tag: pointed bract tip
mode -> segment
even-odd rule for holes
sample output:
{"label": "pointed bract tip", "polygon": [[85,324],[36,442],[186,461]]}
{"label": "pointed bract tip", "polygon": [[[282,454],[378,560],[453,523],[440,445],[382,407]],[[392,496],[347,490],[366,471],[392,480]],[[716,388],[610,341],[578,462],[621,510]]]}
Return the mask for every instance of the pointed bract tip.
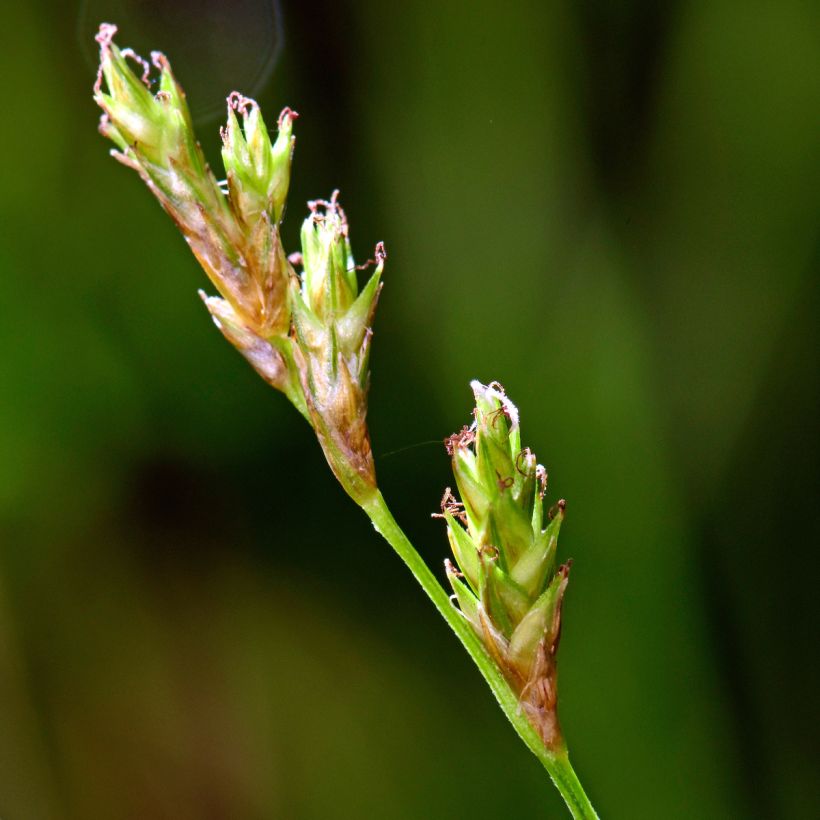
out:
{"label": "pointed bract tip", "polygon": [[499,382],[493,381],[486,385],[477,380],[471,380],[470,385],[475,397],[477,403],[481,401],[498,401],[506,416],[509,420],[512,427],[517,428],[519,425],[519,414],[517,408],[507,396],[505,390]]}

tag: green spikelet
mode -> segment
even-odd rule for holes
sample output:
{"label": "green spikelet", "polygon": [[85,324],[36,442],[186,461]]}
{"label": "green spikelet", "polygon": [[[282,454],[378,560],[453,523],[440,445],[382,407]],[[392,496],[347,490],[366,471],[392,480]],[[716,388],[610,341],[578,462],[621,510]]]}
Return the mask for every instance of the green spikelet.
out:
{"label": "green spikelet", "polygon": [[376,247],[374,272],[359,293],[356,268],[350,248],[347,219],[339,203],[337,190],[329,201],[319,200],[309,203],[311,211],[302,228],[302,273],[291,280],[291,300],[295,330],[294,355],[310,417],[331,469],[347,492],[361,505],[376,492],[375,472],[366,418],[369,381],[369,353],[372,334],[371,324],[380,292],[385,253],[381,243]]}
{"label": "green spikelet", "polygon": [[486,386],[475,381],[471,384],[476,400],[475,422],[446,440],[461,501],[448,489],[441,503],[456,567],[448,559],[445,569],[459,607],[519,697],[521,705],[549,748],[556,748],[562,743],[557,714],[557,677],[556,656],[560,635],[562,598],[568,582],[569,564],[556,566],[557,539],[566,506],[562,500],[549,512],[545,527],[543,513],[546,473],[529,449],[521,447],[518,411],[497,383]]}

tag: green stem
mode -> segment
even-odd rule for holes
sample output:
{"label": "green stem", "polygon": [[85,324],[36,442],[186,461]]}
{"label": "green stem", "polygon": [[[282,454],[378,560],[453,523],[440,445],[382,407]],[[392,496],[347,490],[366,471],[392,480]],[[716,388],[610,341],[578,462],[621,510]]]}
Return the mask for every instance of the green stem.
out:
{"label": "green stem", "polygon": [[598,816],[586,795],[571,765],[565,748],[553,752],[546,748],[537,732],[520,708],[517,697],[467,621],[451,602],[446,592],[399,527],[380,492],[376,490],[374,495],[361,504],[376,529],[391,545],[408,567],[442,616],[453,630],[479,669],[505,714],[525,744],[543,764],[565,801],[575,820],[597,820]]}

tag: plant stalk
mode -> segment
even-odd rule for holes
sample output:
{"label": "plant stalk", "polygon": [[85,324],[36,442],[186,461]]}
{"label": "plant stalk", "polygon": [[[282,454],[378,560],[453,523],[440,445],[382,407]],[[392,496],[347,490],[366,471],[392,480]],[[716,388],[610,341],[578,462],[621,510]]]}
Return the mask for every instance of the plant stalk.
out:
{"label": "plant stalk", "polygon": [[455,633],[479,669],[505,714],[522,740],[543,765],[561,794],[575,820],[598,820],[598,816],[586,795],[570,763],[565,746],[555,752],[546,748],[537,732],[519,706],[519,700],[490,656],[466,619],[452,603],[446,592],[398,525],[380,492],[376,492],[360,505],[373,523],[375,528],[389,543],[408,567],[442,616]]}

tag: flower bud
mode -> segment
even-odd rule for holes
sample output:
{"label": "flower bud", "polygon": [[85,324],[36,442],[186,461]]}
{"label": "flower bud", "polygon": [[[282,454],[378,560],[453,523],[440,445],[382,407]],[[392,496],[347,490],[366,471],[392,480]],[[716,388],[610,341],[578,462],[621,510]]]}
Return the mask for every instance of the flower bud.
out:
{"label": "flower bud", "polygon": [[561,605],[568,580],[569,564],[556,568],[557,536],[564,516],[565,502],[559,501],[546,527],[542,527],[546,473],[528,448],[521,448],[518,412],[499,385],[472,383],[475,400],[474,423],[445,441],[462,502],[447,491],[442,501],[442,517],[446,520],[451,548],[458,569],[446,561],[447,574],[459,607],[521,700],[522,707],[548,747],[557,749],[562,742],[557,716],[557,679],[556,654],[560,635]]}
{"label": "flower bud", "polygon": [[[123,151],[136,144],[148,159],[157,164],[167,164],[168,155],[179,141],[180,132],[187,112],[183,98],[180,105],[177,101],[165,96],[157,98],[150,91],[149,79],[150,67],[147,62],[129,50],[121,51],[112,41],[117,27],[103,23],[96,38],[100,46],[100,65],[94,91],[95,100],[107,114],[101,125],[108,135]],[[127,63],[126,57],[132,58],[143,70],[142,77],[138,78]],[[101,89],[104,79],[107,92]]]}
{"label": "flower bud", "polygon": [[[226,127],[222,129],[222,155],[227,177],[229,195],[236,211],[247,225],[252,225],[265,213],[271,223],[277,224],[281,221],[289,184],[294,143],[292,124],[297,114],[286,107],[280,116],[278,138],[272,144],[258,104],[234,91],[228,98],[228,118]],[[237,117],[237,111],[242,118],[242,127]]]}
{"label": "flower bud", "polygon": [[355,266],[350,249],[346,216],[337,201],[338,191],[333,196],[329,202],[319,200],[309,203],[311,215],[304,221],[301,234],[303,266],[303,292],[305,300],[316,317],[325,323],[347,311],[356,297],[358,287]]}
{"label": "flower bud", "polygon": [[[192,124],[184,92],[175,79],[168,61],[161,52],[151,52],[152,64],[129,49],[120,50],[112,40],[118,28],[110,24],[102,24],[96,39],[100,47],[100,64],[94,88],[94,100],[105,111],[99,129],[116,144],[122,153],[117,157],[127,164],[145,166],[142,171],[149,171],[153,182],[172,198],[181,183],[194,184],[197,176],[203,175],[207,167],[193,134]],[[151,66],[159,72],[157,94],[151,92]],[[142,76],[137,76],[128,63],[129,58],[138,66]],[[186,180],[174,180],[177,173],[189,174]],[[215,194],[216,182],[210,177],[211,194]]]}

